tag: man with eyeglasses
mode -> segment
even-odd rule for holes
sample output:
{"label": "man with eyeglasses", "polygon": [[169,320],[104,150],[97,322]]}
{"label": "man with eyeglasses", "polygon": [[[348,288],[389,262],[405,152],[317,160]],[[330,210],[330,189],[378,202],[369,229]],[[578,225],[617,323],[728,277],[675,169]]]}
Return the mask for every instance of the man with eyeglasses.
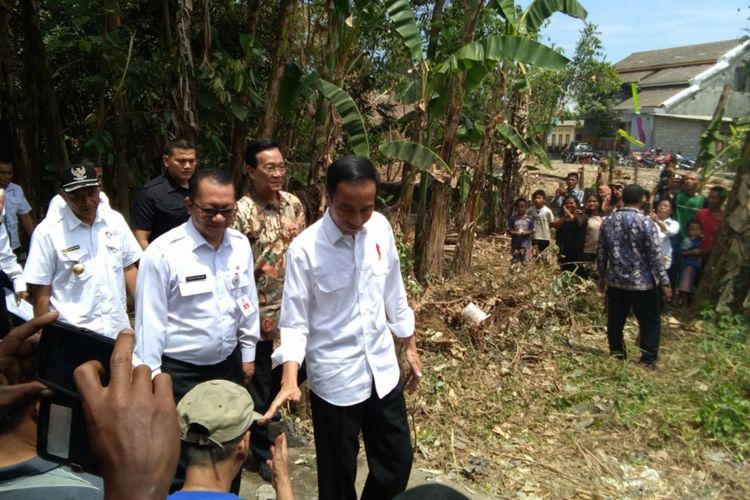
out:
{"label": "man with eyeglasses", "polygon": [[201,170],[192,177],[184,203],[190,217],[188,221],[164,234],[152,242],[145,251],[139,266],[135,303],[136,356],[139,362],[149,365],[153,373],[166,372],[172,376],[173,391],[177,401],[196,385],[207,380],[224,379],[248,386],[253,376],[256,344],[259,337],[259,322],[257,292],[253,275],[253,253],[246,237],[230,227],[236,210],[234,188],[231,176],[223,170]]}
{"label": "man with eyeglasses", "polygon": [[131,227],[136,238],[143,249],[161,235],[185,222],[189,218],[185,208],[184,200],[187,195],[189,180],[195,172],[197,163],[195,146],[189,141],[182,139],[169,142],[162,158],[165,168],[163,174],[145,184],[135,197],[131,212]]}
{"label": "man with eyeglasses", "polygon": [[[290,243],[305,227],[304,207],[296,196],[282,190],[286,169],[284,158],[277,143],[270,139],[261,139],[248,144],[245,154],[247,172],[252,184],[249,192],[239,200],[233,227],[246,235],[251,245],[255,259],[254,272],[260,309],[260,325],[261,339],[256,348],[255,376],[250,386],[250,392],[258,411],[265,412],[280,387],[281,369],[273,373],[271,357],[274,341],[279,338],[278,320],[280,312],[285,266],[285,256]],[[251,428],[251,452],[259,473],[265,481],[271,481],[273,475],[265,460],[271,459],[270,447],[272,443],[269,438],[267,427],[254,424]]]}
{"label": "man with eyeglasses", "polygon": [[120,330],[130,327],[126,306],[126,293],[134,295],[137,272],[136,263],[143,253],[121,214],[100,204],[100,187],[95,168],[90,164],[79,164],[63,168],[60,177],[61,190],[65,203],[57,213],[48,215],[37,227],[32,236],[29,254],[24,272],[25,282],[35,285],[33,291],[34,315],[39,316],[52,310],[58,311],[60,321],[115,338]]}

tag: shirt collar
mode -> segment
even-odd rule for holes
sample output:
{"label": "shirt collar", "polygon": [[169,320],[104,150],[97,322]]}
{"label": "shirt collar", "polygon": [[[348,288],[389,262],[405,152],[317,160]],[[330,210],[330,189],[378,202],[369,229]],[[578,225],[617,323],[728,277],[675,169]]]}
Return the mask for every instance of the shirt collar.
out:
{"label": "shirt collar", "polygon": [[[205,238],[198,231],[193,222],[193,218],[191,216],[186,223],[186,234],[192,243],[192,251],[204,245],[213,250],[214,250],[213,246],[209,244]],[[227,236],[226,230],[225,230],[220,248],[231,244]]]}
{"label": "shirt collar", "polygon": [[[337,226],[330,215],[330,209],[326,209],[323,217],[322,228],[330,244],[334,244],[341,239],[346,236]],[[372,221],[372,216],[362,227],[355,237],[363,237],[368,233],[368,229]]]}
{"label": "shirt collar", "polygon": [[[61,210],[62,219],[66,225],[68,230],[72,230],[80,225],[87,226],[72,210],[67,203]],[[96,223],[101,222],[101,205],[97,209],[96,215],[94,220],[90,227],[93,227]]]}
{"label": "shirt collar", "polygon": [[163,173],[164,178],[166,179],[169,187],[167,192],[180,191],[187,191],[187,189],[179,185],[171,176],[165,166],[165,170]]}
{"label": "shirt collar", "polygon": [[[277,208],[267,201],[265,198],[258,194],[256,190],[251,186],[249,190],[248,194],[253,201],[260,207],[265,208],[271,208],[277,211]],[[279,200],[278,210],[281,211],[289,202],[289,194],[283,191],[276,192]]]}

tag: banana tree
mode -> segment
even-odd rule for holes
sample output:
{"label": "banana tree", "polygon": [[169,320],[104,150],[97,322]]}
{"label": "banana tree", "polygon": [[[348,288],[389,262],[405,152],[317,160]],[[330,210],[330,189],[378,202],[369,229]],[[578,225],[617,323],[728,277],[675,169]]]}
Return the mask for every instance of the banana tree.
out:
{"label": "banana tree", "polygon": [[[550,48],[533,41],[539,28],[554,12],[561,12],[575,18],[584,19],[588,13],[576,0],[534,0],[521,15],[512,0],[495,0],[493,5],[504,20],[504,33],[462,48],[450,62],[454,66],[466,61],[498,63],[495,70],[496,82],[493,92],[487,104],[486,132],[478,151],[468,199],[460,213],[457,222],[459,234],[452,268],[461,275],[470,271],[478,216],[480,198],[491,162],[494,135],[491,131],[497,130],[505,145],[503,152],[503,173],[501,187],[501,227],[504,227],[510,200],[519,190],[519,183],[522,177],[522,162],[526,155],[538,156],[545,163],[549,162],[540,146],[532,139],[527,139],[529,101],[531,97],[527,83],[516,88],[510,101],[510,116],[506,118],[503,113],[501,107],[507,91],[509,78],[514,75],[524,76],[526,65],[530,65],[553,70],[562,70],[569,60]],[[507,120],[509,125],[499,125]],[[489,217],[496,217],[493,210]]]}

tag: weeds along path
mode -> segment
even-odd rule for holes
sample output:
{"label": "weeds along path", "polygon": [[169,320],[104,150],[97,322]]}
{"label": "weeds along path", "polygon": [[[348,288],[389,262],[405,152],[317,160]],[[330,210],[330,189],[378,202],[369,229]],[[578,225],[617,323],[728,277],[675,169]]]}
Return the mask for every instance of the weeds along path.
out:
{"label": "weeds along path", "polygon": [[[707,328],[709,323],[665,313],[658,372],[645,371],[634,361],[621,362],[608,358],[603,301],[592,283],[558,271],[551,255],[526,266],[510,267],[507,239],[497,237],[478,241],[475,272],[469,277],[434,283],[413,301],[426,376],[417,392],[406,398],[416,442],[416,468],[440,481],[441,476],[462,481],[471,492],[501,497],[697,497],[750,498],[750,468],[743,457],[750,451],[750,359],[747,343],[748,326],[738,319],[724,320],[723,326]],[[465,324],[459,312],[472,301],[491,316],[480,326]],[[636,346],[637,326],[633,320],[625,329],[631,357],[637,359]]]}

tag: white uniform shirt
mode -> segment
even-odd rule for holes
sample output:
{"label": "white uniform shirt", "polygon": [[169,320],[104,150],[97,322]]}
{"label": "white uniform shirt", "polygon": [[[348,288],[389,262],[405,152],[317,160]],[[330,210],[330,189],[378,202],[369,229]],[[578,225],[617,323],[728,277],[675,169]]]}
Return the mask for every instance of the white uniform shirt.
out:
{"label": "white uniform shirt", "polygon": [[[67,204],[61,195],[57,194],[51,199],[47,210],[46,217],[57,217],[61,209]],[[111,210],[110,202],[108,197],[104,191],[100,189],[100,206],[103,206]]]}
{"label": "white uniform shirt", "polygon": [[25,196],[21,186],[12,182],[5,188],[5,221],[7,226],[7,230],[10,238],[10,247],[15,250],[21,246],[18,227],[18,214],[23,215],[31,212],[31,207]]}
{"label": "white uniform shirt", "polygon": [[[64,322],[115,338],[121,329],[130,327],[126,306],[126,293],[123,269],[139,260],[142,251],[121,214],[105,207],[99,207],[93,225],[89,226],[80,220],[66,204],[57,217],[46,217],[36,228],[33,235],[24,275],[28,283],[51,286],[50,301],[51,309],[59,312],[59,319]],[[79,275],[72,268],[79,263],[83,268]]]}
{"label": "white uniform shirt", "polygon": [[139,361],[149,365],[155,374],[160,372],[162,355],[167,355],[175,359],[197,365],[212,365],[224,361],[234,350],[239,342],[243,362],[253,362],[255,358],[255,347],[260,335],[257,294],[253,273],[253,255],[247,238],[236,230],[227,229],[219,249],[215,250],[195,228],[190,218],[187,222],[160,236],[148,246],[140,263],[136,291],[136,340],[135,353]]}
{"label": "white uniform shirt", "polygon": [[[23,271],[20,265],[18,264],[17,259],[9,244],[9,237],[3,223],[0,223],[0,268],[8,277],[13,283],[13,288],[16,293],[21,292],[26,290],[26,284],[23,277]],[[2,220],[4,215],[4,211],[0,215],[0,220]],[[0,300],[5,300],[1,296]]]}
{"label": "white uniform shirt", "polygon": [[414,313],[408,304],[392,229],[385,217],[376,212],[354,237],[342,234],[327,211],[323,218],[301,233],[291,244],[288,253],[280,320],[281,346],[273,353],[273,360],[278,363],[306,360],[308,379],[315,394],[333,405],[348,406],[364,401],[371,396],[373,378],[378,396],[382,398],[398,384],[400,374],[392,334],[404,338],[414,335]]}
{"label": "white uniform shirt", "polygon": [[679,232],[680,228],[680,223],[668,217],[666,220],[662,221],[666,226],[666,232],[662,231],[660,226],[656,224],[661,249],[664,261],[664,268],[669,269],[672,263],[672,249],[671,238],[675,237]]}

